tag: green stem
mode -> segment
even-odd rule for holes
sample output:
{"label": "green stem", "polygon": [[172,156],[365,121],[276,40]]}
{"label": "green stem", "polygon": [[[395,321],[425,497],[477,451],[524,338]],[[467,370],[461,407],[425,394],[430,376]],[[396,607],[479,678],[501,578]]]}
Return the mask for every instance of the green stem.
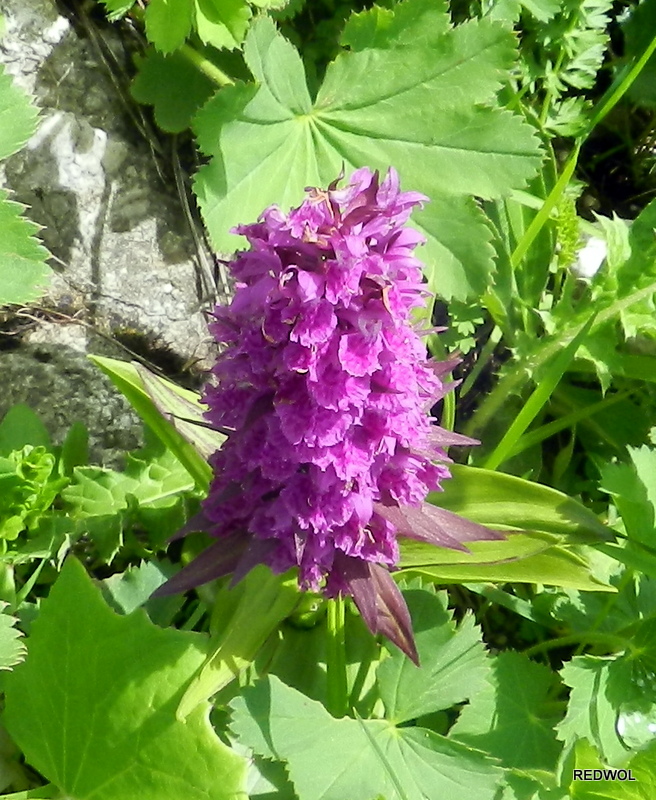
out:
{"label": "green stem", "polygon": [[219,86],[223,87],[234,84],[234,80],[230,77],[211,61],[188,44],[184,44],[179,48],[179,52],[193,64],[203,74]]}
{"label": "green stem", "polygon": [[[566,329],[556,338],[543,344],[531,355],[515,364],[483,402],[476,413],[469,422],[464,431],[467,435],[471,435],[476,431],[482,430],[507,400],[508,396],[519,391],[523,382],[527,382],[528,377],[567,346],[587,323],[583,322],[575,327]],[[656,293],[656,281],[612,304],[606,309],[598,314],[590,332],[591,334],[602,325],[611,320],[621,311],[642,300],[652,296]]]}
{"label": "green stem", "polygon": [[630,87],[645,66],[647,62],[656,50],[656,37],[655,35],[639,59],[626,71],[620,74],[616,80],[601,99],[597,105],[597,109],[593,114],[585,137],[600,123],[615,106]]}
{"label": "green stem", "polygon": [[[185,43],[178,48],[178,52],[190,61],[201,72],[220,87],[234,85],[234,80],[231,78],[210,60],[194,49],[191,45]],[[145,13],[138,5],[131,10],[130,15],[142,25],[145,25]]]}
{"label": "green stem", "polygon": [[511,264],[515,270],[523,259],[534,240],[550,216],[552,211],[559,201],[574,172],[582,144],[594,129],[607,115],[619,101],[626,92],[642,70],[656,49],[656,37],[654,37],[641,56],[629,69],[619,76],[598,104],[583,135],[578,139],[561,175],[542,207],[525,232],[511,257]]}
{"label": "green stem", "polygon": [[622,637],[606,633],[582,632],[583,633],[569,635],[555,638],[544,641],[530,647],[523,651],[524,655],[531,657],[550,650],[571,645],[590,644],[606,645],[608,650],[615,652],[619,652],[627,650],[634,650],[631,642]]}
{"label": "green stem", "polygon": [[540,231],[551,215],[561,198],[574,173],[583,141],[581,138],[575,144],[574,148],[567,161],[562,173],[537,214],[532,220],[511,256],[511,264],[513,271],[517,269]]}
{"label": "green stem", "polygon": [[500,328],[496,324],[480,353],[473,368],[464,381],[460,390],[460,398],[463,398],[470,390],[481,372],[488,363],[495,349],[501,338],[502,333]]}
{"label": "green stem", "polygon": [[345,717],[348,711],[348,697],[346,667],[345,636],[345,606],[344,600],[341,596],[327,601],[327,645],[326,650],[327,672],[327,703],[329,712],[336,718]]}
{"label": "green stem", "polygon": [[456,402],[454,391],[449,391],[444,397],[443,410],[442,417],[440,421],[440,426],[446,430],[453,431],[455,426]]}

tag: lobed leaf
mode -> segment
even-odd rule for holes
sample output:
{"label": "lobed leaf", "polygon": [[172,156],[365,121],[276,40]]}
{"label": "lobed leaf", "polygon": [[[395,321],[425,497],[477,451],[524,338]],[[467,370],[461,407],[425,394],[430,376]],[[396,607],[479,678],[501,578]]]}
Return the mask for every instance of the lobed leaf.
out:
{"label": "lobed leaf", "polygon": [[182,45],[191,32],[194,8],[194,0],[151,0],[148,4],[145,14],[145,24],[148,38],[161,53],[171,53]]}
{"label": "lobed leaf", "polygon": [[22,148],[35,131],[38,115],[36,107],[30,103],[24,92],[14,85],[12,79],[5,71],[4,65],[0,64],[0,159],[4,159],[15,153]]}
{"label": "lobed leaf", "polygon": [[123,618],[109,609],[77,560],[69,558],[32,628],[26,661],[7,677],[5,725],[31,765],[65,794],[78,800],[135,800],[215,800],[244,799],[245,762],[219,740],[208,721],[209,705],[204,703],[191,713],[184,724],[175,719],[175,709],[188,680],[204,660],[204,639],[197,634],[157,628],[140,611]]}
{"label": "lobed leaf", "polygon": [[164,56],[153,48],[149,48],[143,57],[137,59],[138,72],[131,87],[131,94],[140,103],[154,106],[155,121],[165,132],[178,133],[187,129],[198,110],[211,96],[215,88],[214,83],[182,54],[175,52],[168,56]]}
{"label": "lobed leaf", "polygon": [[549,668],[531,661],[521,653],[508,651],[499,654],[491,661],[491,679],[476,693],[472,695],[469,704],[465,706],[451,731],[451,735],[460,741],[488,752],[501,760],[504,766],[513,768],[553,770],[562,747],[555,737],[554,727],[560,718],[558,704],[551,701],[557,679]]}
{"label": "lobed leaf", "polygon": [[49,253],[35,237],[39,227],[21,215],[25,206],[8,199],[6,191],[0,189],[0,250],[0,306],[10,304],[22,304],[36,301],[42,294],[48,283],[50,270],[46,263]]}
{"label": "lobed leaf", "polygon": [[289,774],[300,800],[376,800],[379,796],[391,800],[423,800],[427,797],[463,796],[473,800],[493,800],[501,773],[498,767],[482,753],[421,728],[397,728],[385,720],[333,719],[321,705],[282,683],[277,677],[270,676],[247,688],[230,704],[233,710],[232,729],[240,741],[262,756],[286,761]]}
{"label": "lobed leaf", "polygon": [[327,186],[341,171],[367,165],[382,170],[395,165],[405,187],[426,193],[434,200],[429,208],[415,216],[417,226],[427,235],[426,260],[431,281],[444,297],[465,297],[486,288],[492,268],[488,229],[468,195],[496,197],[525,182],[539,164],[537,143],[529,127],[510,112],[481,105],[493,100],[514,57],[514,38],[501,24],[474,20],[436,36],[416,37],[417,21],[434,7],[428,0],[410,0],[396,8],[395,31],[404,31],[403,46],[390,48],[384,34],[369,41],[369,48],[340,54],[329,66],[315,102],[310,97],[300,56],[265,17],[255,20],[245,41],[244,54],[258,87],[240,85],[221,90],[198,115],[195,126],[201,148],[215,158],[198,173],[195,187],[209,232],[218,251],[232,251],[239,241],[227,232],[233,225],[254,220],[266,205],[276,203],[284,210],[300,202],[306,185]]}
{"label": "lobed leaf", "polygon": [[6,613],[5,614],[8,604],[0,601],[0,670],[10,670],[24,659],[26,650],[22,637],[22,632],[14,626],[18,620],[14,617]]}
{"label": "lobed leaf", "polygon": [[490,668],[479,629],[471,616],[467,616],[457,629],[447,608],[445,593],[434,594],[430,591],[409,589],[403,592],[410,611],[421,668],[417,669],[400,651],[395,651],[378,666],[377,676],[381,697],[386,707],[386,718],[396,725],[439,710],[447,709],[476,695],[486,687]]}

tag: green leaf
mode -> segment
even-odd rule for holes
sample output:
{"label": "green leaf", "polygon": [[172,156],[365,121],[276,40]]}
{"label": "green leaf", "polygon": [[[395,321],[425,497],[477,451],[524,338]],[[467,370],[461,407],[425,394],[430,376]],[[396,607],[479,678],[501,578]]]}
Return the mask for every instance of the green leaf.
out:
{"label": "green leaf", "polygon": [[195,5],[196,27],[199,37],[203,43],[212,45],[217,48],[235,49],[241,45],[244,39],[251,15],[250,10],[245,0],[194,0]]}
{"label": "green leaf", "polygon": [[115,21],[125,16],[135,4],[136,0],[100,0],[106,8],[108,20],[111,21]]}
{"label": "green leaf", "polygon": [[[197,394],[179,387],[166,380],[152,376],[148,391],[144,386],[143,376],[147,371],[140,374],[135,366],[121,361],[97,356],[90,356],[91,360],[106,373],[115,385],[129,401],[145,423],[184,466],[200,488],[206,490],[212,475],[212,470],[194,445],[187,441],[181,430],[191,439],[191,425],[184,426],[172,417],[180,408],[187,419],[192,411],[199,420],[203,420],[202,409]],[[213,449],[218,449],[225,438],[221,435],[203,428],[196,428],[194,433],[205,448],[211,447],[210,439],[217,443]],[[173,407],[172,412],[168,419],[163,418],[156,404],[148,393],[155,390],[157,386],[159,406]]]}
{"label": "green leaf", "polygon": [[479,629],[469,614],[457,629],[448,610],[446,593],[435,594],[427,590],[410,589],[403,592],[411,614],[421,666],[418,670],[397,648],[378,666],[377,677],[382,699],[386,709],[386,718],[397,724],[440,710],[447,709],[474,696],[486,687],[490,669]]}
{"label": "green leaf", "polygon": [[68,477],[72,476],[75,467],[86,465],[89,459],[89,436],[88,431],[84,424],[80,422],[75,422],[70,428],[62,445],[59,457],[59,475]]}
{"label": "green leaf", "polygon": [[[574,800],[652,800],[656,792],[656,745],[652,744],[648,749],[635,755],[624,767],[631,770],[632,781],[608,780],[597,780],[591,781],[571,780],[569,796]],[[595,749],[585,738],[576,742],[574,767],[581,770],[607,769],[607,764],[601,762]]]}
{"label": "green leaf", "polygon": [[0,455],[6,456],[15,451],[22,450],[25,445],[30,445],[37,447],[51,448],[50,436],[39,416],[27,405],[20,403],[10,408],[0,423]]}
{"label": "green leaf", "polygon": [[201,402],[197,393],[179,387],[154,375],[141,365],[135,363],[135,368],[142,382],[146,392],[159,412],[187,442],[191,444],[206,461],[220,448],[225,440],[225,435],[213,429],[205,418],[206,407]]}
{"label": "green leaf", "polygon": [[129,507],[128,494],[136,499],[140,505],[160,506],[173,504],[179,495],[194,488],[193,481],[186,470],[170,455],[165,454],[160,460],[146,463],[130,457],[125,472],[118,472],[94,466],[74,468],[74,481],[62,493],[65,500],[74,507],[78,516],[102,516],[115,513]]}
{"label": "green leaf", "polygon": [[197,705],[213,695],[237,677],[242,670],[253,662],[258,652],[283,620],[291,614],[299,599],[298,583],[295,576],[273,574],[267,566],[260,564],[250,571],[246,577],[236,587],[224,586],[214,604],[227,618],[220,627],[204,663],[189,685],[180,703],[177,713],[180,719],[184,719]]}
{"label": "green leaf", "polygon": [[168,56],[161,55],[153,48],[149,48],[144,57],[137,59],[138,73],[131,87],[131,94],[140,103],[154,106],[155,119],[160,128],[168,132],[177,133],[185,130],[190,126],[193,117],[212,94],[216,87],[214,83],[184,56],[176,52]]}
{"label": "green leaf", "polygon": [[175,709],[187,681],[204,659],[204,639],[196,634],[156,628],[141,611],[123,618],[108,608],[78,561],[69,559],[32,627],[27,659],[7,677],[5,724],[29,763],[66,795],[81,800],[135,800],[224,800],[243,797],[244,762],[219,740],[208,721],[209,705],[200,705],[183,724],[175,720]]}
{"label": "green leaf", "polygon": [[0,601],[0,670],[9,670],[24,659],[26,650],[22,638],[22,632],[14,627],[17,621],[15,617],[5,613],[8,604]]}
{"label": "green leaf", "polygon": [[38,111],[30,102],[24,92],[14,85],[10,76],[5,72],[4,65],[0,64],[0,159],[6,158],[20,150],[36,130]]}
{"label": "green leaf", "polygon": [[549,668],[531,661],[521,653],[509,651],[501,653],[491,660],[492,680],[471,697],[451,731],[451,735],[469,745],[485,751],[500,759],[504,766],[526,769],[540,769],[553,770],[562,747],[555,737],[554,726],[560,719],[559,706],[549,699],[557,694],[557,678]]}
{"label": "green leaf", "polygon": [[568,746],[578,738],[586,738],[598,747],[605,762],[610,765],[623,763],[626,759],[627,751],[617,734],[616,725],[621,696],[630,700],[632,694],[628,671],[617,667],[618,659],[611,657],[599,657],[586,655],[574,657],[561,671],[562,679],[571,689],[566,715],[564,719],[557,727],[557,736]]}
{"label": "green leaf", "polygon": [[400,3],[393,9],[381,8],[377,6],[360,13],[352,14],[344,28],[340,40],[340,44],[353,50],[403,48],[409,46],[432,46],[449,28],[448,10],[444,0],[430,4],[422,3]]}
{"label": "green leaf", "polygon": [[[40,227],[21,216],[24,206],[8,199],[8,193],[0,188],[0,305],[29,303],[39,298],[45,288],[50,271],[45,262],[50,254],[34,237]],[[13,84],[10,76],[5,73],[4,66],[0,63],[0,159],[4,159],[18,151],[35,132],[38,112],[23,92]]]}
{"label": "green leaf", "polygon": [[[429,577],[437,583],[518,582],[550,585],[586,591],[616,592],[615,588],[603,582],[591,572],[591,566],[585,558],[565,548],[554,546],[541,553],[524,557],[511,553],[508,561],[499,559],[491,560],[492,552],[499,552],[490,542],[470,543],[471,555],[459,553],[459,563],[447,564],[437,563],[445,560],[442,549],[425,546],[420,549],[411,549],[409,553],[403,545],[401,566],[408,571]],[[424,562],[415,566],[410,565],[413,559]],[[514,534],[509,541],[512,546],[515,538]]]}
{"label": "green leaf", "polygon": [[273,675],[242,691],[242,695],[231,702],[233,716],[231,728],[241,742],[262,756],[287,761],[289,775],[300,800],[373,800],[381,796],[389,800],[423,800],[427,797],[450,797],[457,786],[458,795],[473,800],[493,800],[501,772],[483,753],[468,748],[430,731],[415,727],[397,728],[385,720],[333,719],[321,704],[308,698],[284,684]]}
{"label": "green leaf", "polygon": [[497,446],[487,459],[485,463],[485,469],[494,470],[508,458],[522,435],[549,399],[573,360],[579,347],[588,335],[596,317],[596,310],[584,325],[567,345],[549,365],[535,388]]}
{"label": "green leaf", "polygon": [[[329,66],[315,103],[311,102],[300,57],[266,17],[255,20],[245,41],[244,56],[259,86],[236,86],[221,90],[198,115],[195,126],[201,148],[214,159],[199,172],[195,188],[214,244],[219,251],[233,251],[240,241],[227,232],[236,223],[255,220],[265,206],[276,202],[283,210],[302,201],[304,186],[327,186],[345,166],[346,170],[365,165],[385,171],[391,164],[399,171],[404,187],[428,194],[435,204],[415,216],[415,223],[428,237],[424,254],[433,283],[443,296],[464,298],[473,292],[481,293],[489,282],[492,266],[488,232],[481,215],[467,196],[496,197],[526,182],[538,165],[537,143],[530,128],[511,112],[485,106],[500,88],[515,54],[512,34],[496,23],[472,20],[455,29],[417,39],[412,15],[420,16],[434,6],[426,0],[408,0],[396,10],[408,44],[394,48],[373,47],[357,52],[343,52]],[[465,230],[481,248],[477,250],[456,233]],[[474,253],[473,267],[465,258]]]}
{"label": "green leaf", "polygon": [[163,627],[171,624],[173,618],[183,605],[184,598],[179,595],[163,598],[150,598],[153,592],[175,573],[175,569],[171,563],[166,560],[152,560],[143,562],[137,566],[130,566],[123,573],[110,576],[101,583],[101,588],[104,598],[113,609],[123,614],[129,614],[143,606],[153,622]]}
{"label": "green leaf", "polygon": [[150,0],[146,9],[145,16],[146,32],[149,39],[161,53],[171,53],[182,45],[191,31],[194,7],[193,0]]}
{"label": "green leaf", "polygon": [[[623,25],[625,56],[627,60],[636,59],[640,57],[652,40],[656,23],[656,2],[652,0],[645,0],[639,4],[632,7],[631,12]],[[643,69],[631,86],[628,93],[632,100],[644,105],[653,107],[656,103],[656,91],[655,87],[656,69],[656,56],[652,55]]]}
{"label": "green leaf", "polygon": [[451,465],[452,479],[444,483],[444,491],[429,495],[430,502],[494,529],[522,529],[528,531],[544,532],[566,537],[568,542],[591,542],[613,539],[612,532],[598,520],[595,514],[578,501],[553,488],[517,477],[489,470],[459,465]]}
{"label": "green leaf", "polygon": [[49,253],[33,235],[40,229],[37,225],[22,216],[25,206],[8,199],[7,193],[0,189],[0,258],[0,306],[10,304],[23,304],[32,302],[41,296],[48,283],[50,270],[46,263]]}
{"label": "green leaf", "polygon": [[653,547],[655,540],[656,488],[656,450],[645,446],[639,448],[628,448],[632,463],[609,464],[602,469],[600,488],[611,495],[624,523],[627,535],[634,541]]}

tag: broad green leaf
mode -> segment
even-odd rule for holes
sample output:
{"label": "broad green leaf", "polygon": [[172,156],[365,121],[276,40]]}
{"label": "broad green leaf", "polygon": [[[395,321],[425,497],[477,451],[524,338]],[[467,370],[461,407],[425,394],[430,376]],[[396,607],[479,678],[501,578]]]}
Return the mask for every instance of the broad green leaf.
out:
{"label": "broad green leaf", "polygon": [[193,117],[212,94],[215,89],[214,83],[184,56],[177,52],[167,56],[160,54],[153,48],[149,48],[144,57],[137,60],[138,73],[131,87],[131,94],[140,103],[154,106],[155,119],[160,128],[169,132],[178,133],[187,129],[190,125]]}
{"label": "broad green leaf", "polygon": [[204,639],[197,634],[161,629],[151,624],[142,611],[123,618],[109,609],[77,560],[69,559],[32,627],[26,661],[7,676],[5,723],[12,737],[25,754],[27,761],[66,795],[77,800],[163,800],[244,800],[245,762],[219,740],[208,721],[209,706],[203,703],[182,724],[175,720],[175,710],[185,684],[204,659]]}
{"label": "broad green leaf", "polygon": [[306,0],[251,0],[251,5],[264,9],[277,10],[285,9],[288,5],[298,5],[302,6]]}
{"label": "broad green leaf", "polygon": [[[422,549],[410,550],[410,557],[406,556],[405,543],[402,547],[402,568],[414,573],[431,577],[436,583],[505,582],[537,583],[587,591],[616,592],[615,588],[607,584],[592,574],[590,565],[585,558],[563,547],[554,546],[543,552],[523,557],[511,554],[509,560],[494,560],[487,563],[479,563],[481,554],[487,561],[492,551],[492,543],[479,542],[468,545],[473,555],[458,553],[459,563],[442,563],[444,550],[440,548],[430,548],[426,545],[419,545]],[[413,567],[409,562],[412,557],[424,563]],[[514,539],[514,534],[510,539],[511,544]]]}
{"label": "broad green leaf", "polygon": [[194,0],[196,29],[200,38],[205,44],[209,44],[217,48],[233,49],[239,47],[244,39],[251,14],[250,9],[245,0]]}
{"label": "broad green leaf", "polygon": [[4,65],[0,64],[0,159],[4,159],[18,151],[35,132],[38,114],[36,107],[32,105],[24,92],[14,85],[10,76],[5,72]]}
{"label": "broad green leaf", "polygon": [[549,698],[557,695],[556,675],[546,667],[531,661],[520,652],[506,651],[491,659],[492,675],[490,681],[471,697],[469,704],[464,707],[451,733],[453,737],[469,745],[485,751],[500,759],[505,767],[554,770],[562,745],[555,737],[554,726],[560,719],[559,704]]}
{"label": "broad green leaf", "polygon": [[467,543],[468,552],[439,547],[412,539],[400,538],[401,552],[401,568],[435,565],[439,566],[497,564],[503,562],[511,562],[546,552],[559,543],[559,537],[552,534],[517,531],[502,539]]}
{"label": "broad green leaf", "polygon": [[49,785],[29,790],[12,793],[8,795],[2,795],[2,800],[59,800],[61,797],[59,790],[53,784],[47,784]]}
{"label": "broad green leaf", "polygon": [[46,263],[49,253],[34,236],[39,230],[37,225],[22,216],[24,206],[8,199],[7,193],[0,189],[0,269],[0,306],[10,304],[22,304],[32,302],[41,296],[48,283],[50,270]]}
{"label": "broad green leaf", "polygon": [[9,670],[23,660],[25,656],[25,647],[22,638],[22,633],[14,627],[17,619],[9,614],[5,613],[8,604],[0,601],[0,670]]}
{"label": "broad green leaf", "polygon": [[357,52],[343,52],[329,66],[314,105],[310,98],[300,57],[266,17],[255,20],[245,41],[244,54],[258,86],[236,86],[221,90],[198,115],[195,126],[200,146],[213,160],[199,172],[195,186],[207,226],[218,251],[233,251],[240,241],[227,232],[236,223],[254,221],[265,207],[276,202],[285,211],[302,200],[305,186],[328,186],[344,167],[345,171],[364,165],[384,171],[391,165],[399,171],[404,188],[423,192],[435,202],[415,217],[415,224],[428,236],[424,257],[432,283],[446,298],[483,292],[490,279],[492,267],[489,234],[482,217],[467,196],[497,197],[526,182],[538,165],[537,143],[530,128],[508,111],[483,105],[492,101],[514,59],[514,41],[510,32],[494,22],[472,20],[438,36],[415,37],[416,19],[434,6],[426,0],[409,0],[397,9],[399,28],[408,43],[396,48],[371,47]]}
{"label": "broad green leaf", "polygon": [[190,491],[194,486],[193,481],[186,470],[166,451],[160,459],[148,463],[129,456],[125,472],[118,472],[98,467],[77,467],[74,471],[74,482],[64,490],[63,495],[67,502],[74,506],[79,516],[101,516],[114,513],[128,507],[128,495],[132,496],[142,505],[162,506],[172,504],[181,493]]}
{"label": "broad green leaf", "polygon": [[421,665],[419,669],[402,653],[396,649],[378,666],[377,677],[382,699],[386,709],[386,718],[397,724],[437,711],[447,709],[476,695],[486,687],[490,669],[480,630],[469,614],[457,629],[446,606],[446,593],[435,594],[425,589],[410,589],[403,592],[410,611]]}
{"label": "broad green leaf", "polygon": [[146,9],[145,16],[146,32],[149,39],[161,53],[171,53],[182,45],[191,31],[194,8],[194,0],[150,0]]}
{"label": "broad green leaf", "polygon": [[605,762],[610,765],[623,764],[626,760],[628,752],[618,736],[616,726],[621,698],[631,699],[633,693],[628,671],[617,667],[618,659],[611,657],[586,656],[575,656],[560,672],[562,679],[571,689],[566,716],[556,729],[558,737],[568,746],[577,739],[586,738],[598,747]]}
{"label": "broad green leaf", "polygon": [[50,435],[38,415],[27,405],[20,403],[11,407],[0,423],[0,455],[7,456],[14,451],[21,450],[26,445],[51,449]]}
{"label": "broad green leaf", "polygon": [[631,539],[651,547],[656,545],[655,517],[656,513],[656,450],[647,446],[639,448],[629,448],[631,463],[608,464],[602,471],[600,488],[613,496],[614,502],[622,518],[628,535]]}
{"label": "broad green leaf", "polygon": [[[653,36],[656,23],[656,2],[652,0],[644,0],[643,2],[631,8],[631,12],[625,21],[623,26],[625,55],[627,59],[636,59],[640,57],[650,43]],[[656,106],[656,90],[655,86],[656,70],[656,56],[652,55],[644,68],[629,89],[629,95],[634,102],[650,107]]]}
{"label": "broad green leaf", "polygon": [[205,418],[205,407],[196,393],[179,387],[168,381],[158,378],[141,365],[135,363],[135,368],[141,379],[145,390],[159,412],[187,442],[194,446],[199,455],[208,460],[222,445],[226,436],[212,428]]}
{"label": "broad green leaf", "polygon": [[[571,800],[651,800],[656,794],[656,744],[635,755],[624,767],[631,770],[631,780],[606,779],[589,781],[572,780],[569,787]],[[606,770],[608,765],[600,760],[598,753],[586,738],[576,742],[574,767],[583,770]]]}
{"label": "broad green leaf", "polygon": [[231,702],[233,713],[231,727],[240,742],[264,757],[286,761],[289,774],[300,800],[373,800],[382,797],[391,800],[424,800],[428,797],[465,797],[469,800],[493,800],[501,771],[485,755],[427,730],[414,727],[397,728],[386,720],[336,719],[330,716],[323,706],[284,684],[273,675],[243,690],[241,696]]}
{"label": "broad green leaf", "polygon": [[489,527],[499,529],[519,528],[528,531],[545,532],[567,537],[568,542],[590,542],[613,539],[613,533],[584,505],[553,488],[517,477],[489,470],[452,464],[450,468],[453,478],[443,484],[444,491],[428,496],[431,502]]}
{"label": "broad green leaf", "polygon": [[68,512],[83,523],[90,538],[94,541],[101,559],[110,564],[123,542],[123,530],[126,522],[131,521],[150,533],[150,545],[154,549],[164,546],[165,540],[181,528],[185,521],[184,497],[194,488],[194,482],[188,472],[172,454],[157,443],[162,452],[156,453],[147,449],[128,456],[125,472],[119,472],[94,466],[74,468],[71,484],[62,491],[62,497],[68,505]]}
{"label": "broad green leaf", "polygon": [[[151,428],[161,441],[178,459],[194,479],[198,488],[207,489],[211,476],[211,468],[193,445],[189,443],[170,421],[162,417],[157,406],[150,396],[136,367],[125,362],[98,356],[90,356],[91,360],[106,374],[129,401],[147,426]],[[179,405],[183,406],[188,418],[189,408],[195,407],[198,418],[202,420],[202,409],[196,394],[176,386],[169,381],[153,376],[152,387],[159,385],[159,389],[167,399],[161,402],[172,403],[176,394],[180,399]],[[224,438],[214,432],[198,428],[198,435],[205,443],[209,436],[214,435],[217,450]]]}

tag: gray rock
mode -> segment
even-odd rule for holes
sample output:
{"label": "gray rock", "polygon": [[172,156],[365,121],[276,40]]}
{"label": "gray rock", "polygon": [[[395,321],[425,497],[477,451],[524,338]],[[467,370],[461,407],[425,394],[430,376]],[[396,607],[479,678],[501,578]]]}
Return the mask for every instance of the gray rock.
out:
{"label": "gray rock", "polygon": [[143,446],[143,433],[141,423],[127,401],[115,391],[109,380],[78,350],[64,344],[45,343],[24,346],[14,351],[2,352],[0,360],[4,385],[4,390],[0,399],[0,420],[11,406],[24,402],[37,413],[52,436],[54,444],[60,444],[74,421],[82,422],[89,431],[90,459],[93,463],[115,468],[122,466],[125,452]]}
{"label": "gray rock", "polygon": [[117,327],[133,327],[188,359],[207,359],[211,350],[202,308],[210,299],[200,288],[199,274],[207,275],[207,269],[199,270],[198,250],[175,186],[171,161],[153,153],[153,146],[137,134],[125,98],[112,79],[106,61],[126,66],[129,57],[112,29],[103,32],[99,49],[94,48],[94,37],[82,38],[49,0],[0,0],[0,11],[6,18],[6,33],[0,45],[0,58],[16,81],[35,96],[43,111],[38,131],[25,148],[6,163],[4,180],[16,198],[30,206],[29,216],[44,227],[42,237],[59,268],[47,297],[51,305],[87,309],[87,320],[107,333]]}
{"label": "gray rock", "polygon": [[[0,59],[18,84],[34,96],[42,110],[39,129],[24,149],[5,163],[0,179],[16,199],[29,205],[28,216],[43,226],[42,239],[53,255],[55,273],[43,305],[76,317],[78,323],[66,335],[61,324],[36,323],[23,340],[29,344],[25,352],[0,353],[0,367],[12,386],[0,404],[0,414],[9,402],[26,401],[66,427],[76,418],[109,425],[107,432],[95,431],[98,446],[134,446],[134,419],[128,423],[124,404],[117,400],[110,403],[107,383],[101,391],[95,379],[98,370],[83,359],[84,352],[93,352],[99,339],[92,334],[95,329],[105,334],[128,329],[204,368],[212,362],[213,350],[203,311],[210,306],[212,260],[199,244],[198,225],[177,192],[171,157],[163,157],[159,142],[139,136],[125,93],[115,79],[132,56],[112,29],[78,31],[50,0],[0,0],[0,13],[5,17],[5,34],[0,43]],[[101,397],[90,416],[86,404]],[[52,357],[45,361],[37,354],[49,352]],[[120,67],[112,73],[107,64]]]}

